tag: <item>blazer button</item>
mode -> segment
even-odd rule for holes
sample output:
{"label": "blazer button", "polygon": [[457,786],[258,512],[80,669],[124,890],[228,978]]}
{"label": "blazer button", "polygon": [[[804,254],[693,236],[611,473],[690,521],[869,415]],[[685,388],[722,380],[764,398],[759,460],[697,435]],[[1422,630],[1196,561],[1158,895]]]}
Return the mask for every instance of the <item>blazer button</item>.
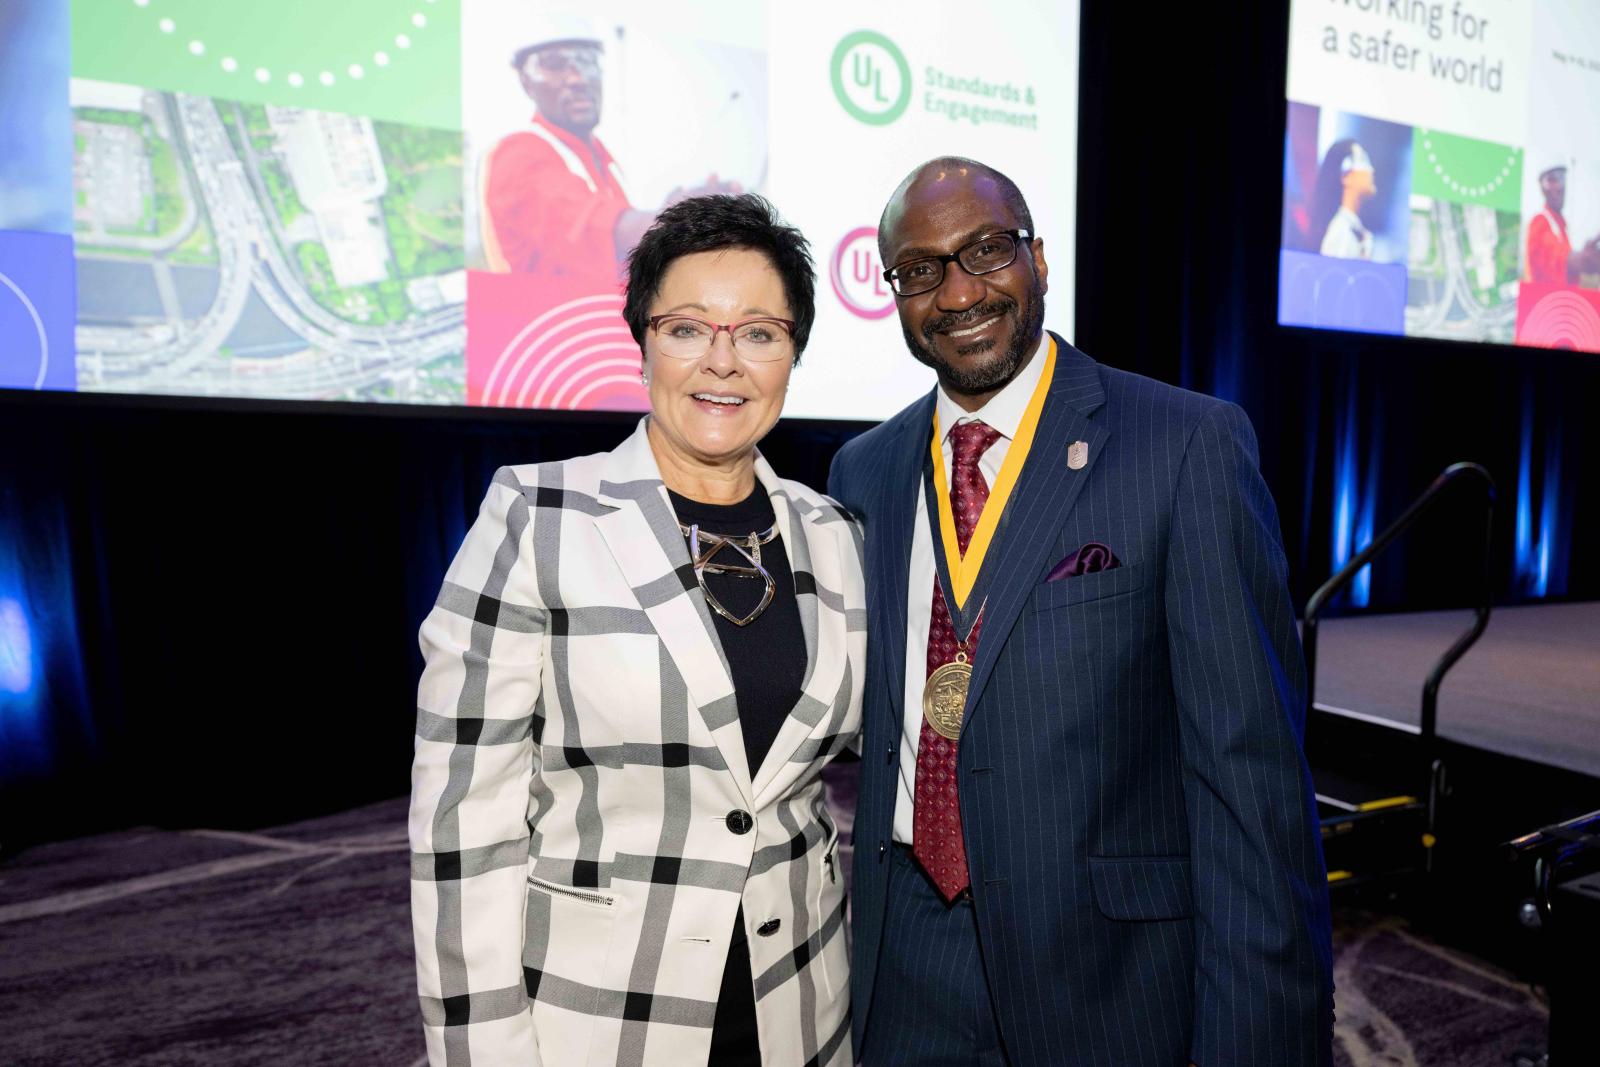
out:
{"label": "blazer button", "polygon": [[750,814],[740,809],[735,809],[726,816],[726,823],[730,831],[738,836],[748,833],[754,826],[754,821]]}
{"label": "blazer button", "polygon": [[757,929],[757,933],[762,936],[770,936],[776,933],[779,929],[781,925],[781,919],[773,918],[762,923]]}

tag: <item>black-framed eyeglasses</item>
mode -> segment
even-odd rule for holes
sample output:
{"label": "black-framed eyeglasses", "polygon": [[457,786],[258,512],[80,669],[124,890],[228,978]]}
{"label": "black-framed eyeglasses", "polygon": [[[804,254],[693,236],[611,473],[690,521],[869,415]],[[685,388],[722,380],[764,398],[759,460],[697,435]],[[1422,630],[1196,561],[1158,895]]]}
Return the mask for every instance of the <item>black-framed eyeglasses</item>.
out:
{"label": "black-framed eyeglasses", "polygon": [[1004,269],[1014,262],[1021,244],[1033,238],[1030,230],[1019,228],[995,232],[979,238],[952,253],[917,258],[902,262],[884,271],[883,277],[892,287],[897,296],[907,297],[931,291],[943,283],[947,263],[957,262],[967,273],[976,276]]}
{"label": "black-framed eyeglasses", "polygon": [[768,362],[794,357],[793,335],[797,324],[792,320],[770,317],[752,318],[729,324],[716,324],[693,316],[671,314],[651,316],[646,323],[656,334],[657,349],[662,355],[677,359],[698,360],[713,347],[717,334],[726,331],[729,335],[736,353],[743,359],[754,362]]}

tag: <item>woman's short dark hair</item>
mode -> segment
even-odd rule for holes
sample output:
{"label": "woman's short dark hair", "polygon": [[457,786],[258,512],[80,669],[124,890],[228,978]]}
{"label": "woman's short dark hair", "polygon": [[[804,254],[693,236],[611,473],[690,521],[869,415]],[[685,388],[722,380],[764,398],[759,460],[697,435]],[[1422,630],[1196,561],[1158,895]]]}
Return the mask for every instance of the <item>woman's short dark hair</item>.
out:
{"label": "woman's short dark hair", "polygon": [[663,210],[629,254],[624,316],[642,353],[651,305],[672,262],[685,255],[729,249],[749,249],[763,254],[779,275],[796,329],[794,335],[796,361],[804,350],[815,316],[815,275],[809,244],[799,230],[784,223],[773,206],[760,195],[706,195],[687,199]]}

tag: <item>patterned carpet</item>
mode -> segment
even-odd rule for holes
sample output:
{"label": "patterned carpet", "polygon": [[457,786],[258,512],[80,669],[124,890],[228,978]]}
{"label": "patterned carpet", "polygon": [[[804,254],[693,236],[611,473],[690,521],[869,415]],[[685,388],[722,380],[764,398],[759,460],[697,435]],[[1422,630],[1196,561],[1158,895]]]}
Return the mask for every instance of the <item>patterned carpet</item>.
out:
{"label": "patterned carpet", "polygon": [[[131,831],[36,847],[0,866],[0,1046],[0,1063],[12,1067],[307,1065],[411,1067],[425,1061],[413,994],[403,799],[260,833]],[[1339,1064],[1343,1067],[1508,1067],[1516,1051],[1542,1048],[1548,1013],[1526,987],[1494,967],[1424,940],[1393,918],[1341,911],[1335,931]]]}

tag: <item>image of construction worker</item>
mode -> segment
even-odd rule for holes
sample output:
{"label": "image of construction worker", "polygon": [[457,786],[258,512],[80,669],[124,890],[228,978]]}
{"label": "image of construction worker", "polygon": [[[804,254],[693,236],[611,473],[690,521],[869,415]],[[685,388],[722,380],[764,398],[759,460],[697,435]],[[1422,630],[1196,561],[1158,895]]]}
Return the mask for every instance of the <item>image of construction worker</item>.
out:
{"label": "image of construction worker", "polygon": [[[485,265],[491,271],[538,275],[581,282],[600,292],[617,290],[626,256],[660,208],[642,210],[631,205],[617,161],[595,132],[603,113],[605,41],[592,20],[580,14],[548,13],[528,25],[510,58],[511,67],[535,110],[527,126],[500,139],[487,155],[480,175],[482,240]],[[713,174],[695,188],[674,190],[661,207],[694,194],[738,191],[736,184],[719,182]]]}
{"label": "image of construction worker", "polygon": [[1539,188],[1544,200],[1543,207],[1527,224],[1525,281],[1556,285],[1595,285],[1593,277],[1600,274],[1600,236],[1592,238],[1575,253],[1570,239],[1565,214],[1568,167],[1565,162],[1552,162],[1538,173]]}

